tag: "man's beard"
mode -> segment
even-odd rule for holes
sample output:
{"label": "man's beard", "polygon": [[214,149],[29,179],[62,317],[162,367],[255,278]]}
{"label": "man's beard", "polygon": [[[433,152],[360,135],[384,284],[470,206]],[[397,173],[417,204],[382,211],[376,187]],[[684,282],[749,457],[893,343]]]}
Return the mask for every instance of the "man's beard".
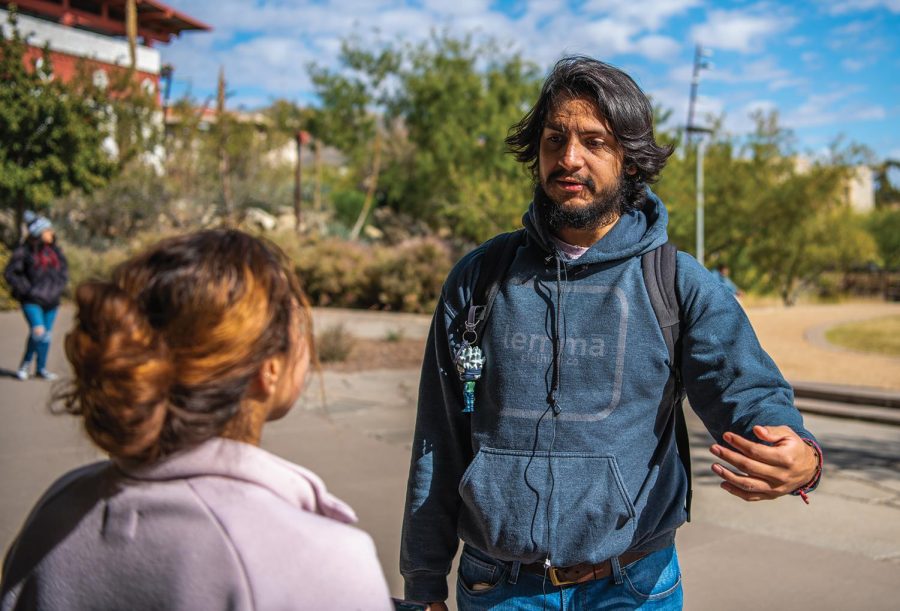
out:
{"label": "man's beard", "polygon": [[[570,206],[565,202],[559,202],[552,199],[547,195],[543,181],[536,186],[534,200],[539,214],[544,224],[556,235],[562,229],[593,230],[609,224],[634,207],[634,187],[629,180],[619,176],[615,182],[601,189],[597,188],[595,182],[589,178],[583,180],[584,187],[593,197],[589,204],[578,206]],[[547,179],[553,180],[563,173],[553,173]]]}

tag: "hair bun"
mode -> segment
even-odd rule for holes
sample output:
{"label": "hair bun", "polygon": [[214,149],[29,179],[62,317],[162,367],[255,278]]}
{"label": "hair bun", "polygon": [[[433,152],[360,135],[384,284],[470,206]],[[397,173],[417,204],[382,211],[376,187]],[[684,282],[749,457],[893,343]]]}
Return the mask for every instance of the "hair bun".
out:
{"label": "hair bun", "polygon": [[117,285],[106,282],[90,282],[80,285],[76,292],[77,322],[65,341],[66,354],[74,369],[74,379],[71,389],[63,395],[66,410],[83,416],[87,432],[94,441],[113,456],[125,458],[153,458],[158,452],[158,442],[167,414],[168,392],[172,382],[174,371],[165,342],[154,330],[136,302]]}

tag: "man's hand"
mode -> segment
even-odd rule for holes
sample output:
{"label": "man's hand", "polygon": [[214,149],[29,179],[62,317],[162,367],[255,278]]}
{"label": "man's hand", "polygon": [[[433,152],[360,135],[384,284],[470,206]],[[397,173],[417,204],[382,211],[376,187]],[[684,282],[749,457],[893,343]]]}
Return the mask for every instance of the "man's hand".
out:
{"label": "man's hand", "polygon": [[443,602],[432,602],[427,605],[426,611],[448,611],[447,605]]}
{"label": "man's hand", "polygon": [[710,446],[711,453],[736,468],[737,472],[715,462],[711,469],[724,480],[720,486],[730,493],[747,501],[771,500],[792,492],[810,482],[815,475],[818,463],[814,450],[807,444],[788,426],[755,426],[753,431],[759,439],[773,445],[757,443],[730,432],[725,433],[723,438],[733,449],[717,444]]}

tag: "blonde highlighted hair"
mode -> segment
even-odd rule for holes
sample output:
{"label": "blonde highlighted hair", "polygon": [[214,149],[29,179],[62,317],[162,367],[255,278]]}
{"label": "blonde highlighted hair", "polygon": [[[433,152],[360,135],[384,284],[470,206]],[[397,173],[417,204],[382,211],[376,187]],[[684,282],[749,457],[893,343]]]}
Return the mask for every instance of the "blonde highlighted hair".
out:
{"label": "blonde highlighted hair", "polygon": [[95,443],[115,457],[148,462],[218,435],[237,414],[248,387],[266,358],[291,352],[299,337],[315,360],[309,303],[283,252],[273,244],[236,230],[207,230],[165,240],[118,266],[108,282],[93,281],[80,285],[76,291],[77,321],[65,341],[66,355],[74,370],[74,379],[58,396],[65,410],[83,418],[86,431]]}

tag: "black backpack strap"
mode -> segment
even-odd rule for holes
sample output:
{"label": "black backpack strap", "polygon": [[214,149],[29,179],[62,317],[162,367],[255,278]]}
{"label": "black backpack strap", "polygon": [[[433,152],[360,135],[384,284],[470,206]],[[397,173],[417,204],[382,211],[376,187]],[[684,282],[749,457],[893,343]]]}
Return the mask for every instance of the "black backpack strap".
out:
{"label": "black backpack strap", "polygon": [[468,324],[474,324],[476,338],[473,344],[479,344],[483,328],[489,316],[495,298],[502,283],[505,279],[519,246],[524,242],[525,234],[524,228],[515,231],[501,234],[490,240],[487,244],[481,259],[479,275],[471,298],[467,320]]}
{"label": "black backpack strap", "polygon": [[680,321],[680,306],[675,288],[677,247],[669,241],[661,246],[644,254],[641,259],[642,269],[645,285],[667,347],[674,380],[673,398],[674,404],[676,445],[678,453],[687,477],[688,487],[685,503],[688,521],[690,521],[692,494],[692,476],[689,438],[683,408],[684,391],[681,372],[680,343],[681,326]]}

